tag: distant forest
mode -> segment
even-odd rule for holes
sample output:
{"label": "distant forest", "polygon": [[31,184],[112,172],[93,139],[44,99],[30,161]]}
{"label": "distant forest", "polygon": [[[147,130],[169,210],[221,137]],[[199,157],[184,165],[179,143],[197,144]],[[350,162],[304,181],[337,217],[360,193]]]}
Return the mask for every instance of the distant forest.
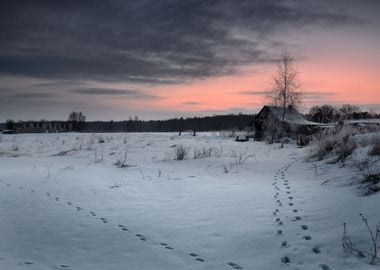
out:
{"label": "distant forest", "polygon": [[230,130],[232,129],[237,130],[242,130],[253,125],[253,120],[255,115],[245,114],[240,114],[236,115],[230,114],[232,115],[221,115],[205,117],[183,118],[178,118],[166,120],[148,120],[150,121],[138,120],[110,121],[90,121],[84,122],[81,131],[88,132],[168,132],[191,131],[207,131]]}

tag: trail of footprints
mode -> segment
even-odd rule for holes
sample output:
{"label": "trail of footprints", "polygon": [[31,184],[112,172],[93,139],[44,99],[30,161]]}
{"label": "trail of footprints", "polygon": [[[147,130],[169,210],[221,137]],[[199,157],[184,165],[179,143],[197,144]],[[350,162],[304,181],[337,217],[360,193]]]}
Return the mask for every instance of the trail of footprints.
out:
{"label": "trail of footprints", "polygon": [[[124,225],[120,224],[116,226],[118,227],[118,228],[125,232],[131,233],[142,241],[145,242],[149,240],[149,238],[143,235],[138,233],[134,233]],[[206,260],[196,253],[188,253],[187,255],[192,258],[197,262],[201,262],[202,264]],[[232,262],[228,262],[226,265],[233,269],[244,269],[243,267],[236,263]],[[174,250],[174,248],[168,244],[166,243],[159,243],[159,245],[167,250]],[[55,266],[53,269],[69,269],[70,265],[60,264],[62,265]],[[79,206],[75,206],[73,204],[71,201],[66,201],[67,205],[75,207],[76,210],[79,211],[83,210],[83,208]],[[103,217],[99,218],[102,223],[107,224],[108,220]],[[31,261],[26,261],[22,263],[26,265],[31,265],[35,263]],[[53,198],[56,202],[60,202],[60,197],[57,196]],[[97,215],[94,211],[90,211],[91,216],[96,217],[97,217]],[[48,191],[44,194],[48,197],[52,197],[52,196]],[[25,190],[24,186],[19,186],[19,189]],[[9,183],[5,183],[8,188],[12,185]],[[30,192],[35,193],[35,189],[30,189]],[[0,180],[1,183],[4,180]]]}
{"label": "trail of footprints", "polygon": [[[286,217],[293,222],[298,222],[302,220],[302,217],[298,215],[299,211],[295,206],[293,201],[294,197],[292,195],[290,181],[286,179],[285,174],[289,168],[291,166],[297,161],[295,160],[280,168],[277,172],[274,177],[273,186],[275,190],[275,194],[274,197],[276,201],[277,207],[273,212],[275,218],[274,220],[277,227],[280,227],[284,225],[284,223],[279,216],[280,216],[280,208],[283,207],[283,203],[280,198],[281,194],[286,200],[286,204],[291,208],[291,212],[296,215],[292,218]],[[285,255],[280,258],[281,263],[287,265],[292,263],[291,259],[289,255]],[[286,241],[281,241],[280,246],[283,248],[289,248],[291,245]],[[312,252],[316,254],[321,254],[321,249],[315,246],[312,248]],[[300,224],[300,229],[305,232],[309,229],[308,225],[304,224]],[[286,236],[281,229],[277,229],[276,234],[278,236]],[[312,240],[312,237],[308,235],[303,235],[302,238],[307,241]],[[324,270],[325,270],[326,265],[318,265]]]}

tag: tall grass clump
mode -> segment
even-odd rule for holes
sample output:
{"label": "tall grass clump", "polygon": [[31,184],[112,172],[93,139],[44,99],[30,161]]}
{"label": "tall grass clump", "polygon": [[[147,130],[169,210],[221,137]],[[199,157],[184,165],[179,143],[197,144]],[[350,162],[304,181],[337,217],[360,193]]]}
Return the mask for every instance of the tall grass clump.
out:
{"label": "tall grass clump", "polygon": [[179,146],[178,144],[174,150],[174,159],[177,160],[181,160],[185,159],[185,158],[188,154],[188,152],[186,148],[181,144]]}
{"label": "tall grass clump", "polygon": [[353,139],[353,130],[349,127],[343,126],[335,129],[327,130],[321,133],[314,137],[313,144],[312,157],[317,159],[322,160],[327,157],[336,157],[336,162],[340,161],[344,164],[345,160],[353,153],[357,146]]}

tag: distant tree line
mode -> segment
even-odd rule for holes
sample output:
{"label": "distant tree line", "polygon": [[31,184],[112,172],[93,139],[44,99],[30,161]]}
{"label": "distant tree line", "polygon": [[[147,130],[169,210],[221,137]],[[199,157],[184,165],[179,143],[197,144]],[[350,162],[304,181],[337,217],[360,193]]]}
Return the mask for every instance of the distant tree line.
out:
{"label": "distant tree line", "polygon": [[91,121],[85,122],[83,131],[88,132],[180,132],[190,131],[194,134],[199,131],[207,131],[230,130],[232,129],[237,130],[242,130],[253,125],[254,115],[244,114],[235,115],[231,114],[229,115],[223,115],[204,117],[182,118],[177,118],[165,120],[150,120],[148,121],[132,119],[123,121]]}
{"label": "distant tree line", "polygon": [[327,104],[323,105],[317,105],[312,107],[309,112],[306,116],[311,120],[317,122],[323,123],[327,123],[338,122],[342,120],[363,119],[380,118],[380,114],[376,114],[375,112],[361,111],[359,107],[354,105],[349,104],[345,104],[339,107],[337,107],[330,105]]}

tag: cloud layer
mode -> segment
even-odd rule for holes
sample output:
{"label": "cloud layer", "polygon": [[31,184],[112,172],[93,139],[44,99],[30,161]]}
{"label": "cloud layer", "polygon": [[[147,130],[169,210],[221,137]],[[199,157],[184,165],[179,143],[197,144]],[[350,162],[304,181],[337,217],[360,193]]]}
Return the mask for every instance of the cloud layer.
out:
{"label": "cloud layer", "polygon": [[326,25],[352,23],[358,23],[356,19],[340,13],[323,9],[309,9],[293,4],[289,1],[229,0],[192,0],[188,1],[176,0],[105,1],[75,0],[62,1],[58,0],[46,1],[0,1],[0,74],[20,75],[50,79],[88,79],[102,81],[126,81],[138,83],[163,84],[176,83],[194,79],[234,73],[240,64],[268,62],[274,60],[267,43],[264,47],[262,42],[268,42],[273,47],[282,46],[282,42],[272,37],[277,31],[295,27],[302,27],[310,25]]}

